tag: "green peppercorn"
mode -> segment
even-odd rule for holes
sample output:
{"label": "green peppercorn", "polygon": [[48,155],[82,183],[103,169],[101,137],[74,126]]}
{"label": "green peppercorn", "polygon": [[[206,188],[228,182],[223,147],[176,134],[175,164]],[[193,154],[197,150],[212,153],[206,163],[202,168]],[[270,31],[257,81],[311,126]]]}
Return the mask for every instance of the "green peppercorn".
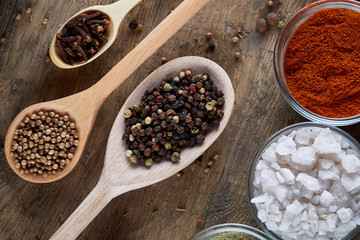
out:
{"label": "green peppercorn", "polygon": [[132,111],[128,109],[124,111],[124,117],[126,118],[130,118],[132,115]]}
{"label": "green peppercorn", "polygon": [[173,162],[178,162],[180,160],[180,156],[179,152],[174,152],[171,156],[172,163]]}
{"label": "green peppercorn", "polygon": [[133,105],[133,107],[134,111],[138,113],[139,112],[141,111],[141,107],[140,109],[139,105]]}
{"label": "green peppercorn", "polygon": [[196,77],[198,79],[202,79],[203,75],[204,74],[197,74]]}
{"label": "green peppercorn", "polygon": [[153,165],[153,161],[152,158],[148,158],[147,160],[146,158],[145,164],[147,167],[151,167]]}
{"label": "green peppercorn", "polygon": [[168,92],[172,90],[172,86],[168,83],[167,83],[163,86],[163,90],[166,92]]}
{"label": "green peppercorn", "polygon": [[198,128],[194,126],[194,127],[191,128],[191,134],[195,134],[199,133],[199,129]]}
{"label": "green peppercorn", "polygon": [[136,155],[134,154],[133,153],[130,157],[130,162],[136,164],[138,161],[138,159]]}
{"label": "green peppercorn", "polygon": [[215,100],[211,100],[211,101],[206,103],[206,108],[209,112],[210,111],[217,105],[217,101]]}
{"label": "green peppercorn", "polygon": [[140,129],[141,131],[142,127],[141,123],[136,123],[136,127],[139,131]]}
{"label": "green peppercorn", "polygon": [[164,148],[167,150],[171,149],[172,147],[170,142],[166,142],[164,145]]}

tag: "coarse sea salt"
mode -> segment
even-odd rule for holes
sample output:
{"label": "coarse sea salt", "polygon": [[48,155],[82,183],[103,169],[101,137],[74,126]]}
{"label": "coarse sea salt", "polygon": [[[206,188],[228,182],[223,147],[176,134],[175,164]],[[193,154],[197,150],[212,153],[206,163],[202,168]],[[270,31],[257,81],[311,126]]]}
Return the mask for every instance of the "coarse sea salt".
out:
{"label": "coarse sea salt", "polygon": [[277,141],[272,143],[262,154],[255,168],[253,185],[255,197],[250,200],[256,206],[258,218],[265,223],[267,228],[285,239],[342,239],[360,223],[360,154],[349,147],[348,141],[340,135],[327,128],[319,129],[304,128],[297,131],[293,131],[288,135],[282,135]]}

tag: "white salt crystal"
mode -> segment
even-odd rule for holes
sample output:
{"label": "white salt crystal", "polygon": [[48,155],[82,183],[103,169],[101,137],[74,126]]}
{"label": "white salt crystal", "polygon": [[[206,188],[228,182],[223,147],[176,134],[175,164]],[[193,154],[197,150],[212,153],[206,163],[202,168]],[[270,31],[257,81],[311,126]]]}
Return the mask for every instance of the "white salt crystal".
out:
{"label": "white salt crystal", "polygon": [[284,165],[291,161],[291,155],[287,155],[281,156],[282,155],[277,155],[278,157],[278,162],[277,160],[278,164],[282,165],[283,163]]}
{"label": "white salt crystal", "polygon": [[319,165],[320,169],[328,170],[329,169],[334,166],[335,166],[335,163],[332,161],[327,159],[319,158]]}
{"label": "white salt crystal", "polygon": [[281,183],[277,180],[276,176],[275,171],[268,169],[266,169],[261,171],[261,183],[262,191],[265,193],[272,193],[275,187],[279,185]]}
{"label": "white salt crystal", "polygon": [[354,173],[359,171],[360,169],[360,159],[358,159],[355,155],[351,154],[349,155],[347,155],[343,156],[341,163],[342,167],[344,168],[347,173]]}
{"label": "white salt crystal", "polygon": [[329,207],[329,211],[332,212],[336,212],[338,208],[336,205],[330,205]]}
{"label": "white salt crystal", "polygon": [[302,188],[300,192],[300,196],[308,199],[311,199],[313,195],[313,192],[309,190],[306,188]]}
{"label": "white salt crystal", "polygon": [[320,192],[321,191],[322,191],[326,190],[330,188],[331,182],[330,180],[322,180],[320,179],[319,181],[321,188]]}
{"label": "white salt crystal", "polygon": [[297,132],[295,136],[295,142],[299,144],[305,145],[309,144],[311,133],[310,129],[306,128],[304,128],[298,131]]}
{"label": "white salt crystal", "polygon": [[350,196],[345,189],[343,185],[341,180],[336,180],[332,185],[329,192],[331,192],[336,199],[338,209],[345,206],[347,206],[350,204],[351,198]]}
{"label": "white salt crystal", "polygon": [[334,172],[327,170],[322,170],[318,172],[318,175],[320,179],[325,180],[336,180],[340,179],[340,176],[338,175]]}
{"label": "white salt crystal", "polygon": [[346,152],[343,150],[339,151],[341,152],[335,153],[323,154],[320,156],[326,159],[333,161],[334,163],[338,163],[341,162],[342,158],[346,155]]}
{"label": "white salt crystal", "polygon": [[291,184],[294,183],[295,176],[294,175],[291,171],[292,170],[290,170],[286,168],[281,168],[279,171],[280,174],[285,178],[287,183]]}
{"label": "white salt crystal", "polygon": [[284,201],[287,196],[287,191],[288,193],[289,188],[283,185],[279,185],[279,186],[275,188],[275,197],[280,203]]}
{"label": "white salt crystal", "polygon": [[265,223],[265,224],[267,228],[271,231],[276,231],[278,230],[278,226],[275,221],[272,221],[270,220]]}
{"label": "white salt crystal", "polygon": [[271,163],[271,167],[276,170],[279,170],[281,168],[279,164],[274,162],[275,163]]}
{"label": "white salt crystal", "polygon": [[311,191],[315,192],[320,190],[320,185],[319,180],[305,173],[299,173],[297,177],[296,176],[296,181],[298,181],[302,183],[305,187]]}
{"label": "white salt crystal", "polygon": [[322,130],[319,135],[315,138],[313,146],[319,153],[337,153],[341,151],[341,147],[339,143],[338,144],[334,137],[334,136],[330,130],[329,128],[326,128]]}
{"label": "white salt crystal", "polygon": [[289,164],[291,168],[295,169],[301,172],[308,172],[311,168],[311,166],[307,166],[295,163],[296,162],[291,161],[287,163]]}
{"label": "white salt crystal", "polygon": [[294,141],[289,137],[285,137],[287,138],[285,139],[276,145],[275,150],[275,152],[282,156],[284,155],[288,155],[296,152],[296,145]]}
{"label": "white salt crystal", "polygon": [[263,209],[258,209],[257,215],[258,217],[262,222],[266,222],[268,217],[268,213]]}
{"label": "white salt crystal", "polygon": [[307,210],[304,210],[302,213],[301,220],[304,222],[308,221],[308,214]]}
{"label": "white salt crystal", "polygon": [[295,163],[306,166],[313,166],[316,161],[315,154],[315,149],[312,147],[300,147],[296,152],[292,154],[292,158],[291,160]]}
{"label": "white salt crystal", "polygon": [[286,181],[286,179],[278,172],[276,172],[276,176],[279,182],[281,183],[285,183]]}
{"label": "white salt crystal", "polygon": [[314,195],[310,200],[311,203],[315,205],[316,205],[320,203],[320,196],[318,195]]}
{"label": "white salt crystal", "polygon": [[352,199],[351,202],[351,206],[350,206],[353,211],[355,212],[359,210],[360,208],[359,204],[357,203],[355,199]]}
{"label": "white salt crystal", "polygon": [[330,214],[326,217],[326,221],[328,225],[328,231],[332,232],[335,231],[336,225],[338,221],[337,214]]}
{"label": "white salt crystal", "polygon": [[275,146],[277,145],[276,143],[272,143],[263,153],[261,156],[264,161],[265,159],[265,161],[270,163],[275,162],[277,161],[277,157],[275,151]]}
{"label": "white salt crystal", "polygon": [[340,219],[342,223],[347,223],[352,219],[353,215],[353,211],[349,208],[342,208],[338,210],[337,213],[338,218]]}
{"label": "white salt crystal", "polygon": [[313,140],[320,134],[321,130],[322,129],[310,129],[310,139]]}
{"label": "white salt crystal", "polygon": [[349,143],[345,138],[341,137],[341,144],[340,142],[341,148],[345,149],[349,147],[351,145]]}
{"label": "white salt crystal", "polygon": [[352,191],[356,189],[356,190],[360,189],[360,177],[359,175],[349,174],[344,173],[341,178],[341,182],[346,191],[348,192]]}
{"label": "white salt crystal", "polygon": [[360,212],[358,211],[356,212],[355,212],[352,220],[358,225],[360,225]]}
{"label": "white salt crystal", "polygon": [[272,221],[280,223],[282,218],[282,213],[278,213],[280,214],[269,214],[268,216],[268,220],[266,221]]}
{"label": "white salt crystal", "polygon": [[354,221],[351,221],[347,223],[339,223],[335,231],[335,237],[340,239],[341,238],[345,237],[350,231],[356,227],[356,225]]}
{"label": "white salt crystal", "polygon": [[286,207],[285,213],[289,213],[294,216],[296,216],[300,214],[305,207],[304,208],[298,200],[294,200],[291,204]]}
{"label": "white salt crystal", "polygon": [[266,193],[261,195],[260,195],[251,199],[251,203],[264,203],[266,201],[268,194]]}
{"label": "white salt crystal", "polygon": [[352,154],[359,158],[360,160],[360,153],[357,152],[352,149],[346,149],[346,154]]}
{"label": "white salt crystal", "polygon": [[318,220],[318,216],[316,212],[316,207],[310,204],[307,207],[307,208],[309,219],[315,222],[319,221]]}
{"label": "white salt crystal", "polygon": [[[319,221],[318,230],[318,235],[321,236],[325,236],[327,232],[329,227],[326,221],[325,220],[321,220]],[[317,239],[319,239],[318,237]]]}
{"label": "white salt crystal", "polygon": [[320,197],[320,202],[322,206],[327,207],[331,204],[330,203],[334,201],[334,196],[329,192],[325,190],[326,191],[323,191]]}
{"label": "white salt crystal", "polygon": [[280,214],[279,204],[275,204],[278,202],[276,202],[270,206],[269,211],[270,213],[275,214]]}
{"label": "white salt crystal", "polygon": [[257,164],[255,168],[256,170],[260,171],[265,169],[269,169],[270,168],[268,163],[266,161],[262,160],[260,160]]}

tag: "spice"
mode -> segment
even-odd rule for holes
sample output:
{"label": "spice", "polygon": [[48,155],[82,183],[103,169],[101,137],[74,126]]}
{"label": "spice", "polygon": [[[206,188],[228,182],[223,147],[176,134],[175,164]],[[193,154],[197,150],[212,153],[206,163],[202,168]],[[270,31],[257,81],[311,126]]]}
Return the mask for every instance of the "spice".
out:
{"label": "spice", "polygon": [[214,51],[216,47],[217,46],[213,43],[212,42],[209,46],[209,50],[212,51]]}
{"label": "spice", "polygon": [[239,38],[235,36],[235,37],[232,38],[232,42],[235,43],[239,42]]}
{"label": "spice", "polygon": [[240,59],[241,57],[241,53],[237,52],[234,54],[234,56],[236,59]]}
{"label": "spice", "polygon": [[162,57],[161,59],[161,63],[164,64],[167,62],[167,58],[166,57]]}
{"label": "spice", "polygon": [[209,39],[207,40],[211,39],[213,34],[211,32],[207,32],[209,33],[206,33],[205,37],[207,38],[205,39]]}
{"label": "spice", "polygon": [[336,8],[331,8],[317,11],[305,22],[299,26],[297,30],[292,37],[286,50],[284,64],[284,68],[287,84],[291,93],[298,103],[308,110],[314,113],[325,117],[336,118],[344,118],[354,116],[360,114],[360,68],[358,63],[360,60],[358,53],[360,50],[360,13],[355,11]]}
{"label": "spice", "polygon": [[[132,106],[124,111],[125,125],[125,131],[123,138],[127,145],[128,149],[126,153],[132,163],[140,163],[150,167],[155,163],[165,159],[175,163],[181,161],[181,148],[203,143],[205,139],[205,134],[212,128],[219,127],[219,122],[224,114],[221,109],[224,104],[224,93],[216,87],[209,74],[200,74],[193,76],[191,71],[188,69],[180,72],[178,76],[172,77],[167,76],[161,83],[159,87],[148,89],[143,96],[140,103]],[[210,110],[206,107],[208,105],[212,105]]]}
{"label": "spice", "polygon": [[44,25],[48,24],[48,21],[50,21],[46,18],[43,19],[43,24],[46,24]]}
{"label": "spice", "polygon": [[33,10],[29,7],[27,7],[25,11],[27,13],[29,13]]}
{"label": "spice", "polygon": [[263,18],[259,18],[256,23],[256,27],[259,32],[261,33],[265,32],[268,28],[268,26],[266,20]]}
{"label": "spice", "polygon": [[135,20],[131,21],[129,24],[129,28],[133,30],[137,29],[139,25],[139,23]]}
{"label": "spice", "polygon": [[15,159],[15,165],[17,169],[19,169],[21,174],[26,174],[33,173],[35,176],[40,175],[45,176],[52,174],[60,173],[64,167],[71,162],[77,146],[79,145],[78,134],[75,123],[71,122],[69,116],[60,114],[53,112],[41,112],[31,114],[30,116],[26,116],[20,124],[20,127],[15,130],[11,150],[11,154]]}
{"label": "spice", "polygon": [[267,4],[269,7],[273,6],[274,2],[273,4],[273,0],[272,2],[271,0],[267,2]]}
{"label": "spice", "polygon": [[[73,20],[68,22],[65,26],[62,31],[56,34],[56,42],[55,46],[59,55],[63,61],[73,66],[74,62],[86,61],[99,51],[103,44],[107,42],[106,33],[110,23],[107,19],[107,15],[99,11],[90,11],[81,14]],[[42,23],[46,24],[48,23],[48,19],[44,19]]]}
{"label": "spice", "polygon": [[139,24],[137,28],[138,31],[142,31],[144,27],[142,24]]}
{"label": "spice", "polygon": [[268,13],[266,17],[266,22],[267,20],[268,25],[273,26],[277,25],[278,23],[278,15],[276,13],[272,12],[270,13]]}
{"label": "spice", "polygon": [[16,16],[15,20],[16,18],[16,22],[17,21],[21,19],[22,17],[21,13],[17,13]]}
{"label": "spice", "polygon": [[215,237],[214,240],[255,240],[255,238],[250,236],[246,234],[238,233],[225,233]]}

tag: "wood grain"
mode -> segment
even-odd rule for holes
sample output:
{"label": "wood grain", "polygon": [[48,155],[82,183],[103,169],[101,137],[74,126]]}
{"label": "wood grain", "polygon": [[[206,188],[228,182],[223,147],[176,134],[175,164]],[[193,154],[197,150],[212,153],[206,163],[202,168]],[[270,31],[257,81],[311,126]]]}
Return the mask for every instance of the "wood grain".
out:
{"label": "wood grain", "polygon": [[[288,125],[305,120],[289,107],[281,95],[275,82],[272,59],[275,40],[280,30],[274,27],[261,35],[255,30],[255,22],[258,17],[264,17],[269,10],[265,0],[213,0],[203,9],[107,99],[100,110],[80,164],[68,176],[57,182],[43,185],[28,183],[13,173],[6,161],[3,147],[6,131],[14,117],[25,107],[33,104],[66,96],[88,88],[99,80],[177,6],[182,0],[146,0],[131,11],[119,29],[119,36],[109,50],[93,62],[78,69],[63,70],[46,61],[47,48],[59,25],[79,10],[95,4],[111,4],[113,0],[92,0],[76,1],[54,0],[44,1],[28,0],[4,1],[0,4],[0,37],[4,36],[7,40],[1,44],[0,61],[0,178],[0,239],[48,239],[71,214],[95,186],[101,173],[107,140],[113,121],[126,98],[146,76],[161,65],[161,57],[172,59],[182,56],[193,55],[206,57],[220,64],[230,76],[235,90],[235,108],[228,126],[220,137],[204,155],[201,166],[192,164],[184,170],[182,177],[173,176],[167,180],[145,188],[126,193],[111,201],[82,233],[78,239],[151,239],[187,239],[200,230],[213,225],[228,222],[236,222],[258,227],[251,214],[246,197],[246,177],[252,158],[259,147],[271,134]],[[291,14],[313,1],[283,0],[283,4],[273,9],[287,20]],[[245,28],[242,40],[235,44],[230,41],[238,25]],[[203,172],[207,162],[215,153],[222,154],[208,173]],[[144,30],[140,32],[130,30],[127,23],[136,19],[144,25]],[[360,129],[355,125],[343,129],[360,141]],[[208,44],[213,42],[217,45],[214,52],[207,51]],[[242,59],[236,60],[233,56],[236,51],[242,52]],[[203,36],[210,31],[214,37],[209,41]],[[19,11],[23,17],[16,22],[15,17]],[[27,7],[33,10],[29,13],[24,12]],[[47,24],[42,23],[45,17],[49,20]],[[186,211],[176,211],[177,207]]]}

